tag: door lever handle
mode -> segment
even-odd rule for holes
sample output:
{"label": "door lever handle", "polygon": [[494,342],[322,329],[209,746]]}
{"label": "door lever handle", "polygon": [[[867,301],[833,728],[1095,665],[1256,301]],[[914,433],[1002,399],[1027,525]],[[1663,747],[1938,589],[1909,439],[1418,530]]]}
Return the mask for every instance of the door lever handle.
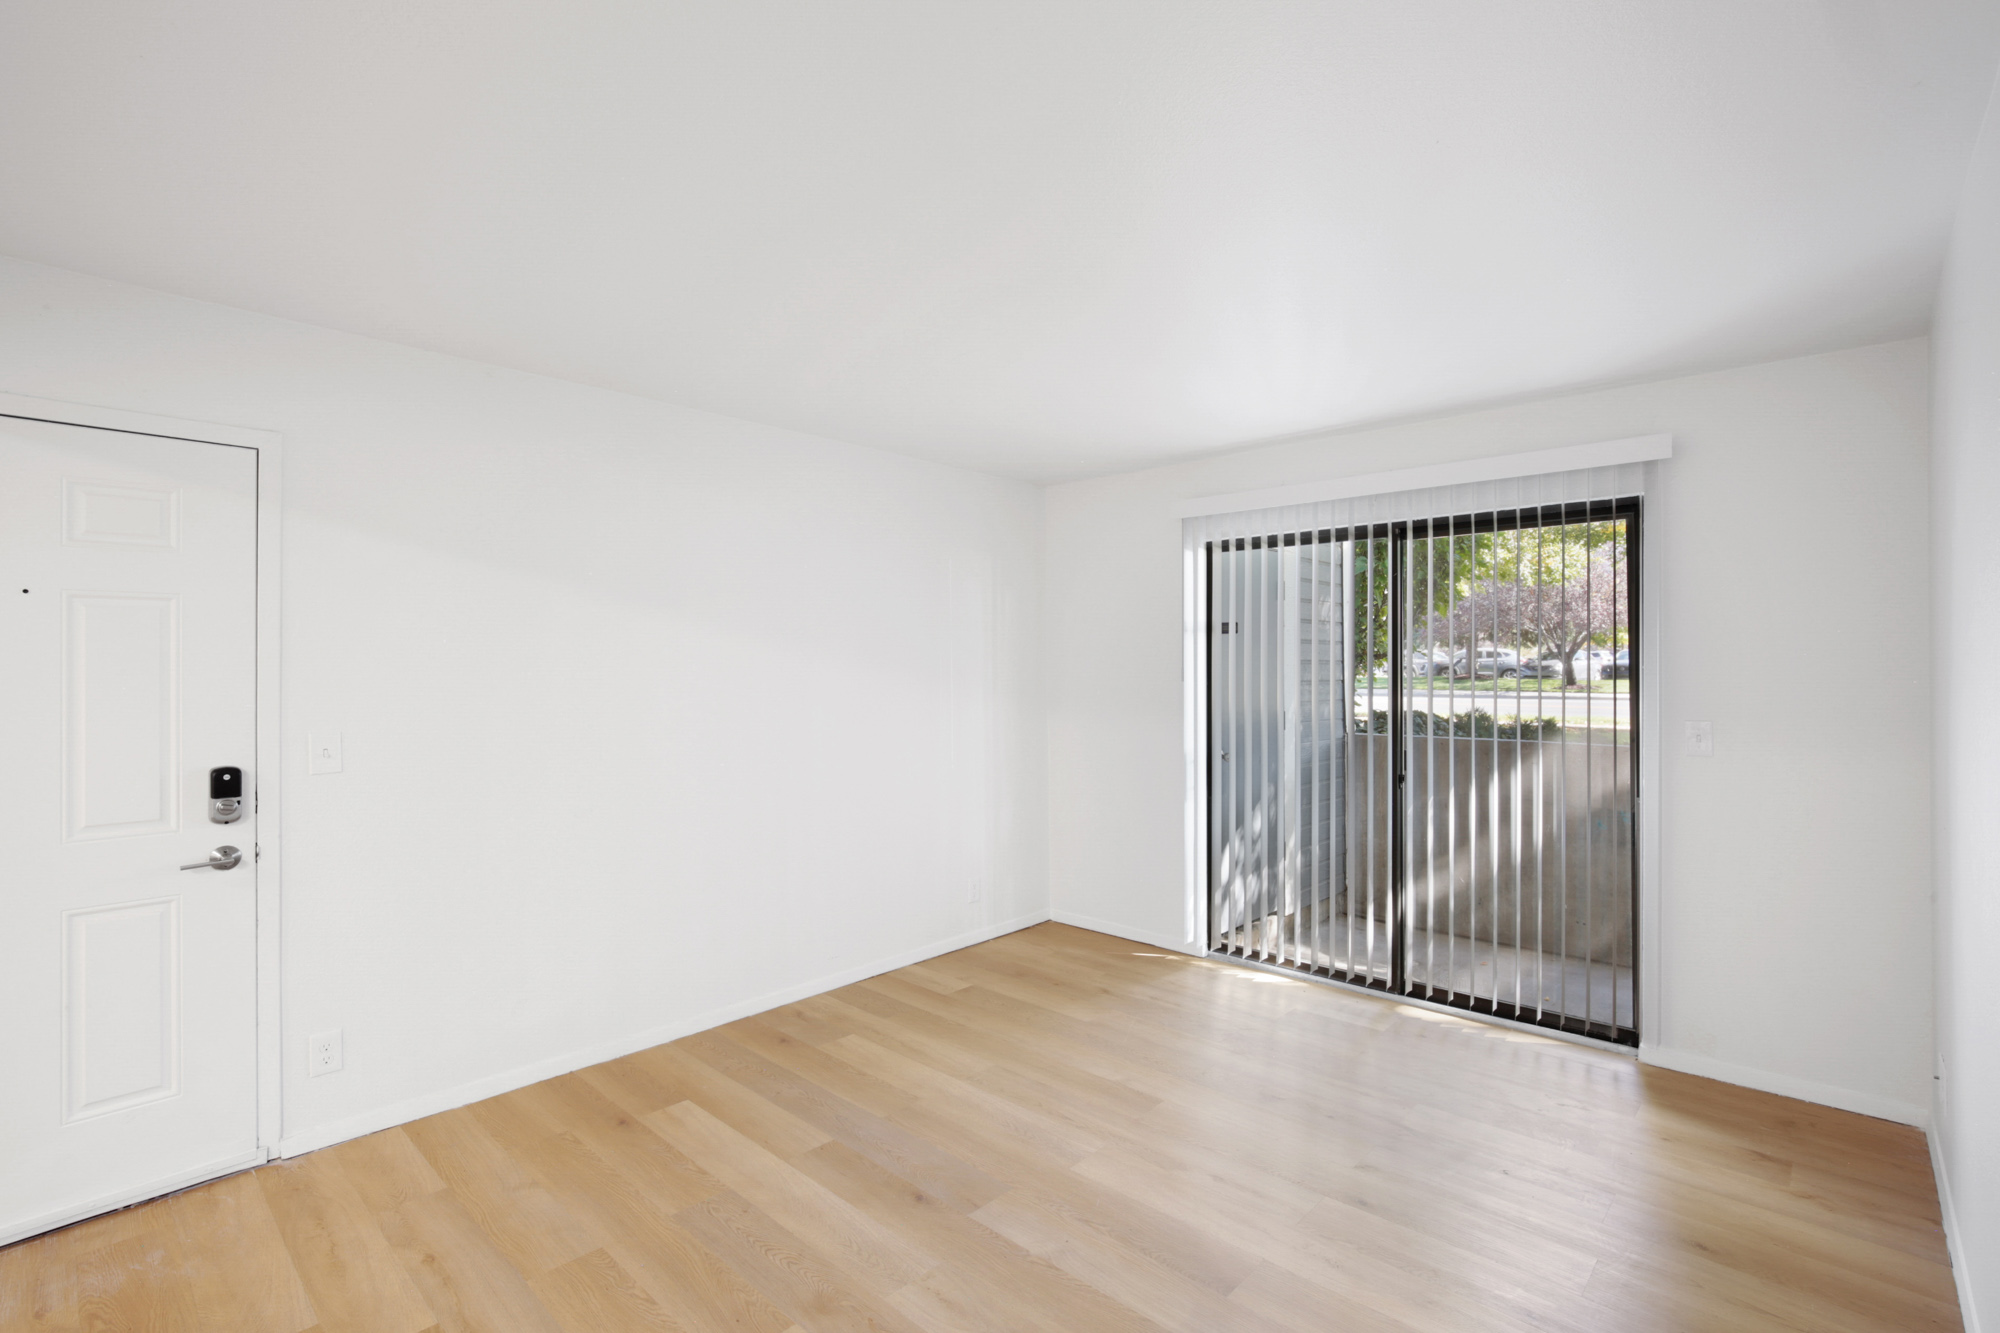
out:
{"label": "door lever handle", "polygon": [[214,849],[209,860],[183,865],[179,869],[183,871],[204,868],[227,870],[235,868],[242,860],[242,853],[237,847],[225,845]]}

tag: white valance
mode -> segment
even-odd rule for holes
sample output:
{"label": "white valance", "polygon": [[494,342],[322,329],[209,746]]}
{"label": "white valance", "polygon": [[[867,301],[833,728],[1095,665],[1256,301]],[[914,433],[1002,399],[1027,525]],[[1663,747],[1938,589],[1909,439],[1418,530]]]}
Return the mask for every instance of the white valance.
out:
{"label": "white valance", "polygon": [[1644,496],[1653,462],[1627,462],[1612,465],[1362,494],[1322,500],[1186,517],[1183,526],[1194,548],[1208,540],[1260,537],[1325,529],[1340,530],[1402,521],[1488,515]]}
{"label": "white valance", "polygon": [[1178,506],[1181,517],[1193,520],[1232,519],[1249,523],[1246,528],[1224,523],[1232,535],[1421,518],[1510,509],[1642,494],[1649,462],[1672,457],[1673,437],[1662,434],[1328,479],[1276,488],[1191,499]]}

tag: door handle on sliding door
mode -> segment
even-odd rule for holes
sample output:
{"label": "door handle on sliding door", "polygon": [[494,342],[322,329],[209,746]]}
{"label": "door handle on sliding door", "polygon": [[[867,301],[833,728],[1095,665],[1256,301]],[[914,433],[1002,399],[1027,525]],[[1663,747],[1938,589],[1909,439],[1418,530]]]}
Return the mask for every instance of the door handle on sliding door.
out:
{"label": "door handle on sliding door", "polygon": [[235,868],[240,863],[243,854],[237,847],[225,845],[213,850],[210,860],[184,865],[178,868],[183,871],[202,868],[210,868],[220,870],[229,870]]}

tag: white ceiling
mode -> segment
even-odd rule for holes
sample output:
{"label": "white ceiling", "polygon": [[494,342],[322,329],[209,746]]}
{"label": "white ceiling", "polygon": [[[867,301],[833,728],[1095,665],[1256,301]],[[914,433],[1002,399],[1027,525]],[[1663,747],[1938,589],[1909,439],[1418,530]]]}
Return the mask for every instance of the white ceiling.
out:
{"label": "white ceiling", "polygon": [[710,0],[6,0],[0,22],[0,251],[188,295],[1019,476],[1050,479],[1137,466],[1287,434],[1570,386],[1741,362],[1914,333],[1925,328],[1947,219],[1993,71],[2000,6],[1984,0]]}

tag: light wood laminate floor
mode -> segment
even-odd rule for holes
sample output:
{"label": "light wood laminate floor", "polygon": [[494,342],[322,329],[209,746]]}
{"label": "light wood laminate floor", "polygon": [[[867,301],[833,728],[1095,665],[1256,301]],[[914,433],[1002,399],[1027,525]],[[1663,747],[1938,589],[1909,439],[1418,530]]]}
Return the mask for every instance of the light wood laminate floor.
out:
{"label": "light wood laminate floor", "polygon": [[1922,1135],[1905,1127],[1635,1064],[1628,1058],[1049,924],[478,1104],[227,1179],[0,1250],[0,1329],[293,1333],[927,1330],[940,1333],[1512,1331],[1929,1330],[1961,1327]]}

